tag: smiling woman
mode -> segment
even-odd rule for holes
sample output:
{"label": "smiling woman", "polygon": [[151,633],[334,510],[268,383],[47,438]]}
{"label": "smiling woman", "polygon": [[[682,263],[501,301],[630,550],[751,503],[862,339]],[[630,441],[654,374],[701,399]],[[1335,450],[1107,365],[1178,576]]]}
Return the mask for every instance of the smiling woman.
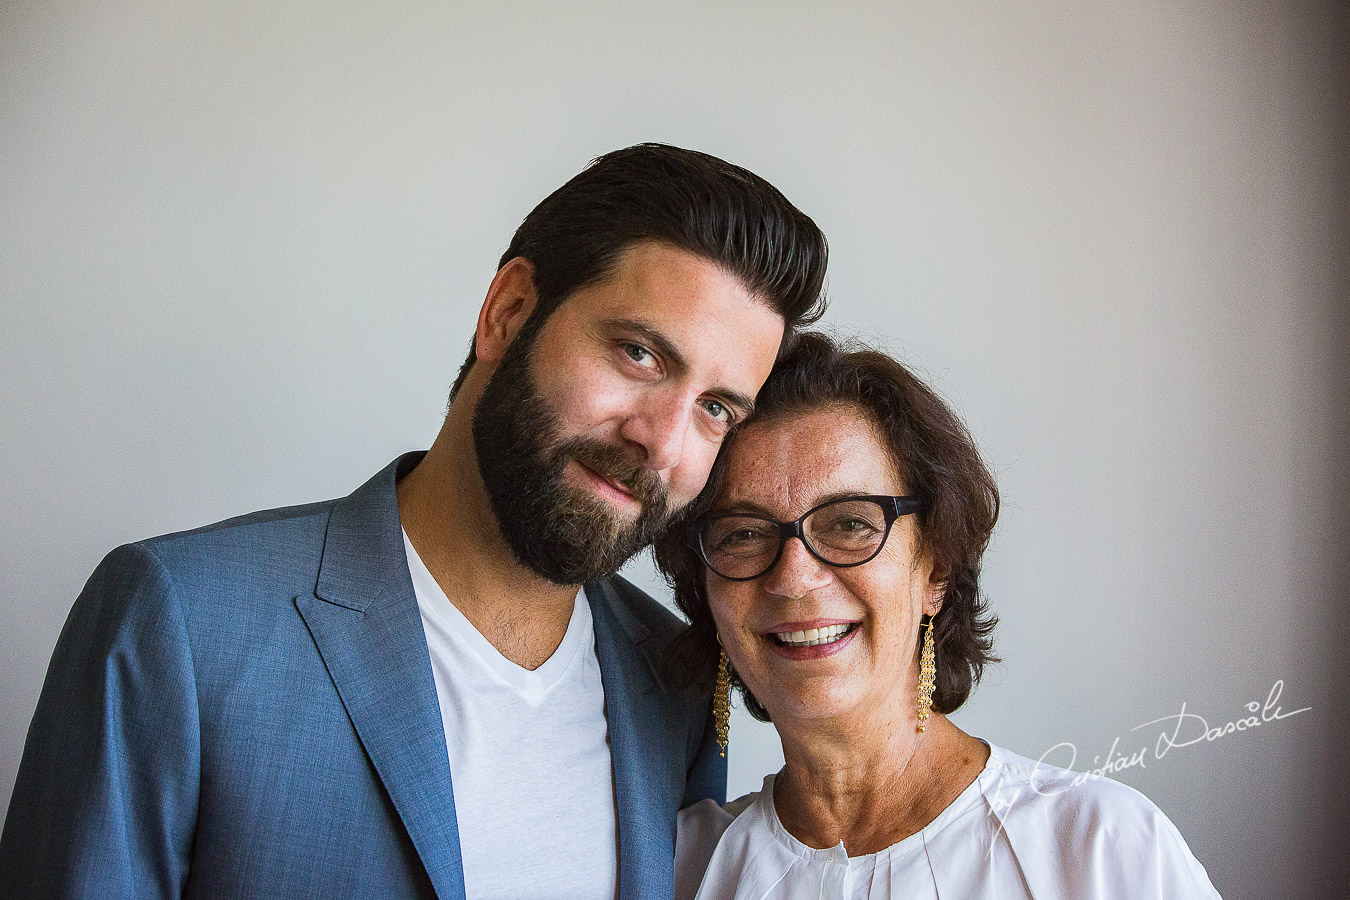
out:
{"label": "smiling woman", "polygon": [[676,898],[798,898],[973,897],[1212,898],[1218,895],[1175,827],[1149,800],[1129,787],[1103,779],[1085,783],[1070,772],[1030,761],[963,732],[945,716],[963,704],[991,656],[992,617],[979,590],[980,561],[998,514],[997,488],[966,429],[939,397],[897,361],[871,350],[847,351],[822,335],[806,334],[769,375],[753,418],[731,438],[685,524],[662,540],[656,555],[692,625],[686,638],[718,661],[753,713],[776,724],[786,764],[759,792],[723,807],[704,800],[680,814]]}

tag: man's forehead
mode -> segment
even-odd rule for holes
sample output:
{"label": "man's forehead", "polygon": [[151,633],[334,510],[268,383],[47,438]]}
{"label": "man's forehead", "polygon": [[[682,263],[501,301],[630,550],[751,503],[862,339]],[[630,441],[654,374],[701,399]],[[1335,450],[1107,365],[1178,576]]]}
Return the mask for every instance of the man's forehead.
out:
{"label": "man's forehead", "polygon": [[618,252],[603,274],[590,284],[594,287],[622,285],[660,293],[680,289],[689,291],[714,289],[731,290],[737,295],[756,298],[767,307],[772,308],[772,304],[743,276],[717,260],[659,240],[643,240],[629,245]]}
{"label": "man's forehead", "polygon": [[737,343],[771,337],[775,356],[785,328],[785,320],[766,298],[754,292],[741,278],[715,262],[668,245],[651,242],[633,247],[605,278],[577,291],[566,303],[580,301],[597,317],[613,321],[627,321],[675,343],[690,344],[707,339],[709,335]]}

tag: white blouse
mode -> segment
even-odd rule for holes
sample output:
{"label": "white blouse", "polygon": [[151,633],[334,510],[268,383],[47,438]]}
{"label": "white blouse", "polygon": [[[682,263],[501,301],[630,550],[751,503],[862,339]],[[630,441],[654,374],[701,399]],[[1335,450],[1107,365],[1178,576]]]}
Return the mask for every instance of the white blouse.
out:
{"label": "white blouse", "polygon": [[990,759],[972,784],[924,829],[875,854],[849,857],[842,842],[830,849],[814,849],[798,841],[782,826],[773,804],[773,775],[766,777],[762,791],[722,807],[706,799],[679,814],[675,900],[832,900],[949,898],[1153,900],[1220,897],[1176,828],[1150,800],[1124,784],[1042,764],[991,746]]}

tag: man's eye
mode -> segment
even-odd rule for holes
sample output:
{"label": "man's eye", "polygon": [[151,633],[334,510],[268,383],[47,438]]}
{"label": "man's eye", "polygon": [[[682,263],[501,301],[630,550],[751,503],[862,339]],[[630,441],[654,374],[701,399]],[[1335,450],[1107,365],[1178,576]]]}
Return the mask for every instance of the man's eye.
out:
{"label": "man's eye", "polygon": [[655,356],[646,348],[638,344],[626,343],[621,346],[625,354],[636,363],[645,367],[650,368],[654,367],[655,363]]}
{"label": "man's eye", "polygon": [[715,400],[706,400],[702,402],[705,409],[717,421],[725,423],[730,423],[731,417],[731,412],[725,405]]}

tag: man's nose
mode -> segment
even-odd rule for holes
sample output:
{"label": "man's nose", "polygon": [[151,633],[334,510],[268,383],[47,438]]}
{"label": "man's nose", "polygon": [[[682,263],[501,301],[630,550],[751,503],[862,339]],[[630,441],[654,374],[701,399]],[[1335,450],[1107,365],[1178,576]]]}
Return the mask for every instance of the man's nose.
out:
{"label": "man's nose", "polygon": [[787,599],[797,599],[818,588],[825,586],[832,576],[828,567],[813,556],[800,538],[794,537],[786,541],[776,565],[764,576],[763,587],[769,594]]}
{"label": "man's nose", "polygon": [[638,445],[645,451],[644,467],[659,471],[674,468],[681,459],[685,439],[692,413],[691,404],[671,399],[651,400],[626,419],[620,433],[627,440]]}

